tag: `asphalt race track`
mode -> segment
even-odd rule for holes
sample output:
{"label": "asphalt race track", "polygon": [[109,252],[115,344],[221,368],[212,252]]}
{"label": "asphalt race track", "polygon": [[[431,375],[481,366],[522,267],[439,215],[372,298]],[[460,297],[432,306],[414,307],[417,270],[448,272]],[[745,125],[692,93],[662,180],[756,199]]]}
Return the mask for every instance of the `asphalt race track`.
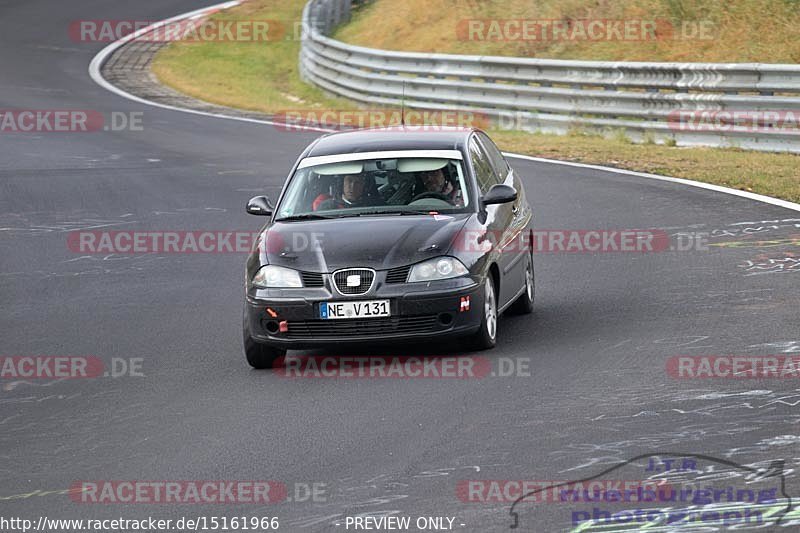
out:
{"label": "asphalt race track", "polygon": [[[244,254],[76,254],[67,247],[68,232],[79,230],[256,230],[261,221],[244,213],[245,201],[262,191],[275,199],[295,157],[318,134],[281,131],[274,127],[167,111],[131,102],[100,88],[86,74],[89,62],[105,43],[73,43],[66,29],[76,19],[162,19],[212,3],[183,0],[108,1],[104,0],[0,0],[0,109],[76,109],[143,114],[143,131],[76,133],[0,133],[0,355],[95,355],[104,361],[141,359],[141,376],[56,380],[2,379],[0,390],[0,516],[32,518],[179,518],[183,516],[278,516],[283,531],[343,531],[347,515],[455,516],[454,528],[466,531],[508,530],[510,502],[465,502],[456,494],[459,480],[579,480],[632,457],[667,450],[710,455],[745,465],[784,459],[788,494],[800,497],[800,485],[792,471],[800,465],[800,385],[797,379],[674,379],[665,370],[670,356],[797,354],[800,350],[800,271],[790,237],[800,233],[800,213],[721,193],[614,173],[513,159],[512,164],[524,178],[539,229],[602,229],[655,228],[669,233],[704,232],[709,246],[656,253],[541,253],[536,257],[537,299],[534,316],[500,318],[498,348],[483,354],[464,354],[449,346],[385,347],[358,353],[374,355],[478,356],[514,362],[529,360],[529,373],[468,379],[288,379],[278,372],[250,370],[240,348]],[[272,504],[85,504],[60,493],[82,480],[276,480],[288,486],[290,500]],[[521,531],[565,531],[571,523],[567,504],[519,506]],[[303,501],[303,486],[316,484],[325,491],[316,501]]]}

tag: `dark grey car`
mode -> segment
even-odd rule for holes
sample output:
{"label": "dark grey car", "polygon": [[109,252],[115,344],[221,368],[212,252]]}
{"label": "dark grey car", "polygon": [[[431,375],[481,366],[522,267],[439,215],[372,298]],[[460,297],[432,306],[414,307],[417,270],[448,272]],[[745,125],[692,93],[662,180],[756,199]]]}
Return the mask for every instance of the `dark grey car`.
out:
{"label": "dark grey car", "polygon": [[331,347],[338,344],[459,337],[476,349],[492,348],[496,342],[498,315],[509,308],[525,314],[532,311],[534,296],[534,272],[532,250],[532,214],[519,178],[486,133],[471,129],[440,129],[432,132],[403,127],[338,133],[319,138],[306,149],[295,164],[274,209],[264,195],[251,199],[246,210],[252,214],[270,217],[247,263],[243,329],[246,358],[254,368],[268,368],[290,348]]}

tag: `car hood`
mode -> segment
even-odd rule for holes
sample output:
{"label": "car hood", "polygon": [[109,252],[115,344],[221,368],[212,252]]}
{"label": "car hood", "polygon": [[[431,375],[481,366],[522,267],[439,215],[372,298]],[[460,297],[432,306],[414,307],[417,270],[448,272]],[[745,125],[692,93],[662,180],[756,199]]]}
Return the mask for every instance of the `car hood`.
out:
{"label": "car hood", "polygon": [[262,262],[310,272],[332,272],[343,268],[364,267],[382,270],[410,264],[446,253],[471,214],[463,213],[448,215],[411,215],[376,217],[372,216],[295,222],[277,222],[262,231],[259,242],[261,249]]}

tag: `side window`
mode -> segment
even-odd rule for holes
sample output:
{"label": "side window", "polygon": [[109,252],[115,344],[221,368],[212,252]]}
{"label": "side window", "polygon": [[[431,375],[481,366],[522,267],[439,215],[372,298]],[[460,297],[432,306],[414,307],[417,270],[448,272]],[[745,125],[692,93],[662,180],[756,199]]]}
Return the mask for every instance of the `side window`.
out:
{"label": "side window", "polygon": [[488,156],[491,164],[497,175],[500,183],[504,182],[509,171],[509,167],[505,159],[500,151],[487,135],[478,132],[478,137]]}
{"label": "side window", "polygon": [[474,136],[469,143],[470,156],[476,176],[478,184],[481,194],[485,194],[492,186],[498,183],[497,177],[488,157]]}

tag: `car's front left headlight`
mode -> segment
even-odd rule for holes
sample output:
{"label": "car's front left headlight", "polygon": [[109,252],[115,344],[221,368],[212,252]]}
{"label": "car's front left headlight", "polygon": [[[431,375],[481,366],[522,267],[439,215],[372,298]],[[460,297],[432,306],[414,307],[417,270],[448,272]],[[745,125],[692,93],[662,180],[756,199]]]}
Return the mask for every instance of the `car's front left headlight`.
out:
{"label": "car's front left headlight", "polygon": [[265,265],[259,269],[253,278],[252,282],[255,287],[262,288],[299,288],[303,286],[299,271],[288,268],[272,265]]}
{"label": "car's front left headlight", "polygon": [[467,268],[456,258],[444,256],[425,261],[413,266],[408,277],[408,282],[421,282],[448,279],[466,275],[468,272]]}

